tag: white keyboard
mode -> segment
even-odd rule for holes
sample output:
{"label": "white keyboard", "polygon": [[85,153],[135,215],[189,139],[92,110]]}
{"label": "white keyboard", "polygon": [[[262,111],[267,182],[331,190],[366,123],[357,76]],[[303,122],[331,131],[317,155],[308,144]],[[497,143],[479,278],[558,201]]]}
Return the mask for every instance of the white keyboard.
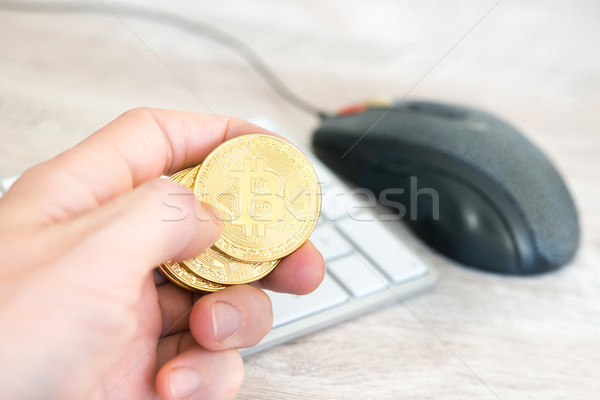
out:
{"label": "white keyboard", "polygon": [[[244,357],[253,353],[373,310],[428,289],[435,281],[435,272],[420,260],[401,240],[395,227],[401,224],[397,221],[380,222],[375,214],[349,193],[349,189],[328,169],[321,162],[309,156],[319,176],[323,193],[321,218],[310,239],[321,252],[325,260],[327,272],[323,282],[315,292],[302,296],[266,291],[272,300],[274,316],[273,330],[255,347],[240,350]],[[5,193],[19,176],[0,178],[0,196]]]}

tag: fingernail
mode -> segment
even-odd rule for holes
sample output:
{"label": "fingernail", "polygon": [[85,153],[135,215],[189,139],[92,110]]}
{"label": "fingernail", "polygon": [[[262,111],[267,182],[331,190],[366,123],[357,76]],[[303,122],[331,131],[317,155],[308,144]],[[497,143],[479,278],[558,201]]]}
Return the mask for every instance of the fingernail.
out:
{"label": "fingernail", "polygon": [[169,384],[172,397],[176,399],[183,399],[187,398],[197,391],[202,386],[202,377],[196,369],[189,367],[180,367],[172,370],[169,374]]}
{"label": "fingernail", "polygon": [[228,303],[218,301],[213,304],[212,311],[213,326],[215,339],[218,341],[222,341],[232,336],[240,327],[242,323],[242,314],[238,309]]}

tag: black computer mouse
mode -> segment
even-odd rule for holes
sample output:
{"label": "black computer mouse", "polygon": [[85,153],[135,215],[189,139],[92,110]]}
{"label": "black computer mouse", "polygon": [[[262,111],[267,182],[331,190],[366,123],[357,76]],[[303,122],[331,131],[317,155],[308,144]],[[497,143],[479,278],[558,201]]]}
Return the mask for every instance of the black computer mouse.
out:
{"label": "black computer mouse", "polygon": [[553,270],[565,264],[573,257],[579,242],[579,224],[574,202],[561,176],[546,156],[514,127],[489,113],[466,107],[419,101],[402,101],[390,107],[360,105],[346,108],[336,115],[325,116],[313,135],[313,147],[317,156],[334,170],[358,186],[371,189],[384,204],[392,206],[424,241],[440,252],[467,266],[500,273],[526,275]]}

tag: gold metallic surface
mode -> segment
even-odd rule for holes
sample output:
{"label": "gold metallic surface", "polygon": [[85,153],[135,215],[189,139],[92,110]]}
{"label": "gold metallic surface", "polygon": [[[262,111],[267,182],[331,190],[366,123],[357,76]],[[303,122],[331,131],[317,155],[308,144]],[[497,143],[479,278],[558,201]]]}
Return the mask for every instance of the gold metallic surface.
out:
{"label": "gold metallic surface", "polygon": [[261,278],[273,270],[280,260],[253,263],[237,260],[219,251],[213,246],[198,256],[191,259],[186,260],[181,263],[196,274],[201,277],[216,283],[227,284],[239,284],[252,282]]}
{"label": "gold metallic surface", "polygon": [[171,178],[172,179],[178,182],[183,186],[189,189],[193,190],[195,181],[197,176],[197,174],[201,166],[201,164],[197,166],[189,169],[187,169],[185,174],[180,176],[178,180]]}
{"label": "gold metallic surface", "polygon": [[[212,292],[220,290],[226,287],[226,286],[205,279],[197,275],[181,263],[173,262],[169,261],[161,265],[159,268],[172,282],[181,287],[188,290],[198,290]],[[200,166],[197,167],[178,172],[169,178],[192,190],[196,175]]]}
{"label": "gold metallic surface", "polygon": [[[233,139],[216,148],[200,165],[175,173],[170,179],[194,191],[198,200],[207,202],[218,209],[224,221],[224,230],[217,244],[196,257],[180,262],[166,262],[159,267],[165,276],[175,284],[187,290],[210,292],[221,290],[229,285],[248,283],[262,278],[274,269],[282,257],[297,249],[308,237],[316,225],[320,211],[320,188],[316,174],[308,161],[300,151],[284,140],[265,135],[248,135]],[[228,253],[220,249],[229,249]]]}
{"label": "gold metallic surface", "polygon": [[223,218],[224,228],[221,237],[214,246],[227,255],[248,262],[264,262],[276,260],[293,252],[307,240],[317,223],[320,211],[320,187],[316,173],[307,159],[298,149],[286,141],[272,136],[255,134],[237,137],[222,144],[206,157],[197,174],[194,191],[197,198],[217,208]]}
{"label": "gold metallic surface", "polygon": [[163,275],[167,278],[173,283],[181,288],[191,291],[196,291],[196,289],[186,285],[184,282],[180,281],[178,277],[170,269],[175,267],[176,262],[169,261],[165,263],[158,266],[159,269]]}
{"label": "gold metallic surface", "polygon": [[193,168],[189,168],[182,170],[172,175],[169,179],[179,183],[185,174],[186,174]]}
{"label": "gold metallic surface", "polygon": [[[222,284],[239,284],[251,282],[261,278],[270,272],[279,262],[278,260],[262,263],[252,263],[236,260],[212,247],[201,254],[193,258],[179,263],[191,272],[206,280]],[[183,186],[193,189],[196,176],[200,167],[201,166],[197,166],[181,177],[180,182]]]}
{"label": "gold metallic surface", "polygon": [[167,262],[160,266],[161,271],[173,282],[177,285],[185,289],[198,291],[213,292],[224,289],[226,286],[206,280],[197,275],[191,271],[183,264],[175,262]]}

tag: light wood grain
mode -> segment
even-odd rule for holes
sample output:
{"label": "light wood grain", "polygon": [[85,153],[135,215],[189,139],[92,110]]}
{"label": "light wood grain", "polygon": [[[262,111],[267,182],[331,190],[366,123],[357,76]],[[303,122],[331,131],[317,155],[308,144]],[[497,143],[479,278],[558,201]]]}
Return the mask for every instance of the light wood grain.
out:
{"label": "light wood grain", "polygon": [[[163,8],[218,25],[249,42],[296,92],[328,111],[375,94],[434,99],[472,105],[493,111],[516,124],[555,161],[571,188],[579,208],[583,232],[581,247],[574,262],[556,273],[530,278],[501,277],[464,268],[436,255],[415,240],[413,244],[424,258],[438,269],[441,278],[432,292],[250,357],[246,362],[246,379],[238,398],[242,399],[592,399],[600,397],[600,72],[600,3],[593,1],[503,1],[457,45],[459,40],[495,2],[489,1],[412,1],[376,0],[368,2],[328,1],[315,2],[260,0],[249,2],[228,0],[201,4],[191,1],[152,2],[153,7]],[[154,24],[125,17],[125,22],[162,60],[158,59],[115,18],[65,15],[27,15],[0,11],[0,175],[20,171],[71,146],[126,109],[143,105],[229,114],[244,118],[263,117],[306,144],[317,121],[284,103],[235,53],[209,41]]]}

